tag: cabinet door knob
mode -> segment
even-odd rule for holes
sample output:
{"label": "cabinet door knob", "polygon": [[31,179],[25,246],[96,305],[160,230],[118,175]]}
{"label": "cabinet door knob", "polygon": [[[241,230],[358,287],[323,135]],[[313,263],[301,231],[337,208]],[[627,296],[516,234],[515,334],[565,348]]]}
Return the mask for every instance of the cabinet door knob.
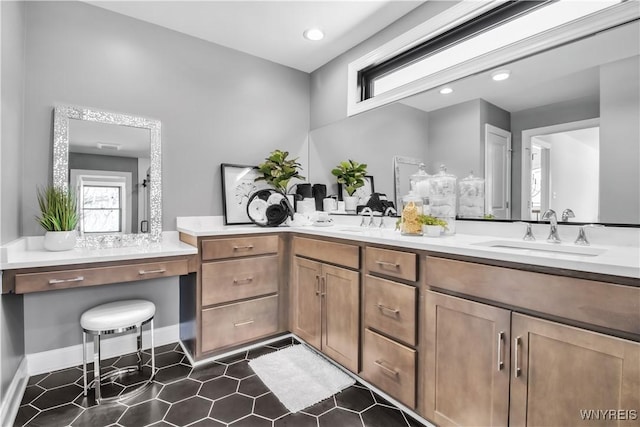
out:
{"label": "cabinet door knob", "polygon": [[78,277],[66,279],[50,279],[48,283],[51,285],[56,284],[74,282],[79,282],[84,280],[84,276],[78,276]]}
{"label": "cabinet door knob", "polygon": [[390,367],[385,366],[385,362],[382,360],[377,360],[373,363],[377,366],[382,369],[382,371],[388,375],[393,377],[397,377],[400,373],[398,371]]}
{"label": "cabinet door knob", "polygon": [[254,320],[252,319],[250,320],[244,321],[242,322],[234,323],[234,327],[238,327],[248,325],[254,323]]}
{"label": "cabinet door knob", "polygon": [[156,274],[161,274],[166,272],[166,269],[160,268],[162,269],[150,270],[139,270],[139,275]]}
{"label": "cabinet door knob", "polygon": [[519,349],[521,337],[519,336],[514,339],[515,352],[514,350],[514,369],[514,377],[517,378],[519,377],[521,373],[521,369],[519,365]]}
{"label": "cabinet door knob", "polygon": [[498,334],[498,346],[497,350],[498,358],[498,371],[502,370],[504,366],[503,353],[502,345],[504,337],[504,331],[500,331]]}
{"label": "cabinet door knob", "polygon": [[380,303],[379,303],[375,306],[379,309],[380,309],[383,314],[386,312],[392,314],[394,317],[399,315],[400,311],[399,309],[394,309],[386,306]]}

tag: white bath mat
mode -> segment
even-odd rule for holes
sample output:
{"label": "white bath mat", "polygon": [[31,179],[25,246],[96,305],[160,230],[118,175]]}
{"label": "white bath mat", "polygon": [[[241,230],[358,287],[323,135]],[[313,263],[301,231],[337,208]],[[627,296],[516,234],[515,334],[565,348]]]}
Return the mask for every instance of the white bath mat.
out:
{"label": "white bath mat", "polygon": [[249,364],[263,382],[283,404],[287,409],[293,413],[317,403],[354,384],[355,380],[303,345],[294,345],[259,357],[250,361]]}

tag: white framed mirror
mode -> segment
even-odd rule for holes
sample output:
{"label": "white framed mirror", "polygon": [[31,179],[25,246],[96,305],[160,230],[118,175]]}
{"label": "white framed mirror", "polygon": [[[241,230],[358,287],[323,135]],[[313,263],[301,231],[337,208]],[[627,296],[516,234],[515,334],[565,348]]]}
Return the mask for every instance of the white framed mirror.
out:
{"label": "white framed mirror", "polygon": [[90,246],[112,245],[117,246],[128,246],[146,242],[156,242],[160,240],[162,223],[161,194],[162,190],[161,173],[161,124],[158,120],[84,107],[61,105],[54,108],[53,175],[53,186],[64,190],[71,189],[78,203],[80,243]]}

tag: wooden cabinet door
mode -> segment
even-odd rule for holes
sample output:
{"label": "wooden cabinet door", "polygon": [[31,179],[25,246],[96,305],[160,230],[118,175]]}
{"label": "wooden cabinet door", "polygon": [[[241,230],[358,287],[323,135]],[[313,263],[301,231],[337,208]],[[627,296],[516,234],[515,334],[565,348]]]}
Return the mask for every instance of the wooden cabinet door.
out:
{"label": "wooden cabinet door", "polygon": [[[598,425],[637,426],[640,406],[640,343],[620,339],[585,330],[513,313],[512,328],[514,364],[512,368],[510,420],[512,426],[568,426],[572,425],[589,426]],[[592,421],[582,421],[587,414],[592,417]],[[608,411],[606,415],[597,410]]]}
{"label": "wooden cabinet door", "polygon": [[292,290],[292,332],[319,350],[321,350],[321,300],[320,291],[322,268],[320,263],[297,257],[295,257],[293,268],[293,280],[291,284]]}
{"label": "wooden cabinet door", "polygon": [[321,293],[323,301],[323,328],[322,351],[328,356],[355,373],[358,373],[359,321],[359,272],[322,264]]}
{"label": "wooden cabinet door", "polygon": [[437,425],[480,426],[504,426],[508,424],[509,406],[509,350],[510,311],[429,291],[426,293],[425,366],[421,379],[424,383],[424,415]]}

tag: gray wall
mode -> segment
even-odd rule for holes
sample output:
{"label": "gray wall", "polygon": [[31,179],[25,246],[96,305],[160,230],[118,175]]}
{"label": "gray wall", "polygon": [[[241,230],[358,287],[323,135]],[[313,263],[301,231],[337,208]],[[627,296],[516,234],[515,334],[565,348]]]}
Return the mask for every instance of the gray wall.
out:
{"label": "gray wall", "polygon": [[179,320],[178,308],[179,294],[179,288],[174,278],[164,278],[145,281],[57,291],[30,294],[24,298],[25,323],[25,350],[28,354],[61,348],[81,343],[81,330],[79,326],[79,320],[82,312],[99,303],[105,303],[118,300],[143,298],[152,301],[156,306],[156,315],[154,319],[154,327],[158,328],[178,324]]}
{"label": "gray wall", "polygon": [[521,177],[520,173],[522,166],[521,162],[522,150],[522,130],[543,127],[570,122],[596,118],[600,116],[599,97],[586,97],[511,113],[512,149],[512,171],[518,171],[518,173],[512,173],[511,191],[512,195],[512,218],[521,218]]}
{"label": "gray wall", "polygon": [[396,155],[425,159],[428,117],[426,112],[398,103],[372,110],[311,131],[309,135],[310,171],[309,182],[327,184],[327,194],[337,194],[336,178],[330,172],[339,162],[349,159],[368,165],[367,174],[374,176],[374,188],[376,192],[385,193],[391,201],[394,194],[392,158]]}
{"label": "gray wall", "polygon": [[49,182],[51,174],[52,107],[56,104],[73,104],[161,119],[163,130],[163,229],[175,229],[175,216],[222,215],[220,163],[257,164],[275,148],[285,149],[306,160],[306,140],[309,127],[309,74],[79,2],[27,2],[27,18],[25,127],[24,150],[29,153],[29,172],[23,175],[22,235],[43,234],[33,219],[36,209],[35,187]]}
{"label": "gray wall", "polygon": [[638,56],[602,66],[600,70],[600,118],[600,221],[605,222],[638,223],[640,219],[640,171],[638,167],[640,155],[640,64]]}
{"label": "gray wall", "polygon": [[138,159],[130,157],[110,156],[82,153],[69,153],[68,165],[68,169],[95,170],[122,172],[130,172],[132,181],[131,186],[131,227],[133,233],[140,228],[138,222],[138,185],[140,182],[138,179]]}
{"label": "gray wall", "polygon": [[440,164],[446,164],[449,173],[456,175],[460,179],[468,176],[469,172],[473,171],[475,176],[484,177],[484,166],[485,124],[490,124],[505,130],[510,131],[510,113],[482,99],[473,100],[429,112],[429,134],[426,159],[427,171],[432,174],[438,173]]}
{"label": "gray wall", "polygon": [[[24,197],[20,212],[23,223],[20,235],[43,234],[33,220],[37,208],[35,189],[51,180],[52,109],[55,104],[73,104],[161,119],[163,143],[163,226],[164,230],[175,230],[175,216],[222,215],[220,163],[257,164],[275,148],[287,150],[307,161],[306,145],[309,126],[309,75],[274,63],[79,2],[26,2],[26,68],[24,152],[29,154],[23,161],[30,166],[21,177]],[[77,323],[82,309],[133,293],[156,301],[159,327],[178,323],[178,280],[174,278],[158,283],[144,282],[57,293],[32,294],[25,297],[26,347],[28,354],[81,343],[80,329]]]}
{"label": "gray wall", "polygon": [[379,47],[385,43],[399,36],[457,3],[457,1],[428,1],[394,22],[384,29],[360,44],[353,48],[316,70],[311,75],[311,129],[315,129],[347,117],[347,68],[349,63]]}
{"label": "gray wall", "polygon": [[[20,211],[21,189],[19,185],[21,168],[23,121],[24,61],[25,3],[0,1],[1,54],[0,89],[2,106],[0,122],[1,126],[0,147],[0,216],[1,220],[0,243],[6,243],[20,236]],[[6,391],[13,378],[19,364],[24,356],[24,348],[23,297],[14,295],[0,295],[0,404],[5,397]]]}

